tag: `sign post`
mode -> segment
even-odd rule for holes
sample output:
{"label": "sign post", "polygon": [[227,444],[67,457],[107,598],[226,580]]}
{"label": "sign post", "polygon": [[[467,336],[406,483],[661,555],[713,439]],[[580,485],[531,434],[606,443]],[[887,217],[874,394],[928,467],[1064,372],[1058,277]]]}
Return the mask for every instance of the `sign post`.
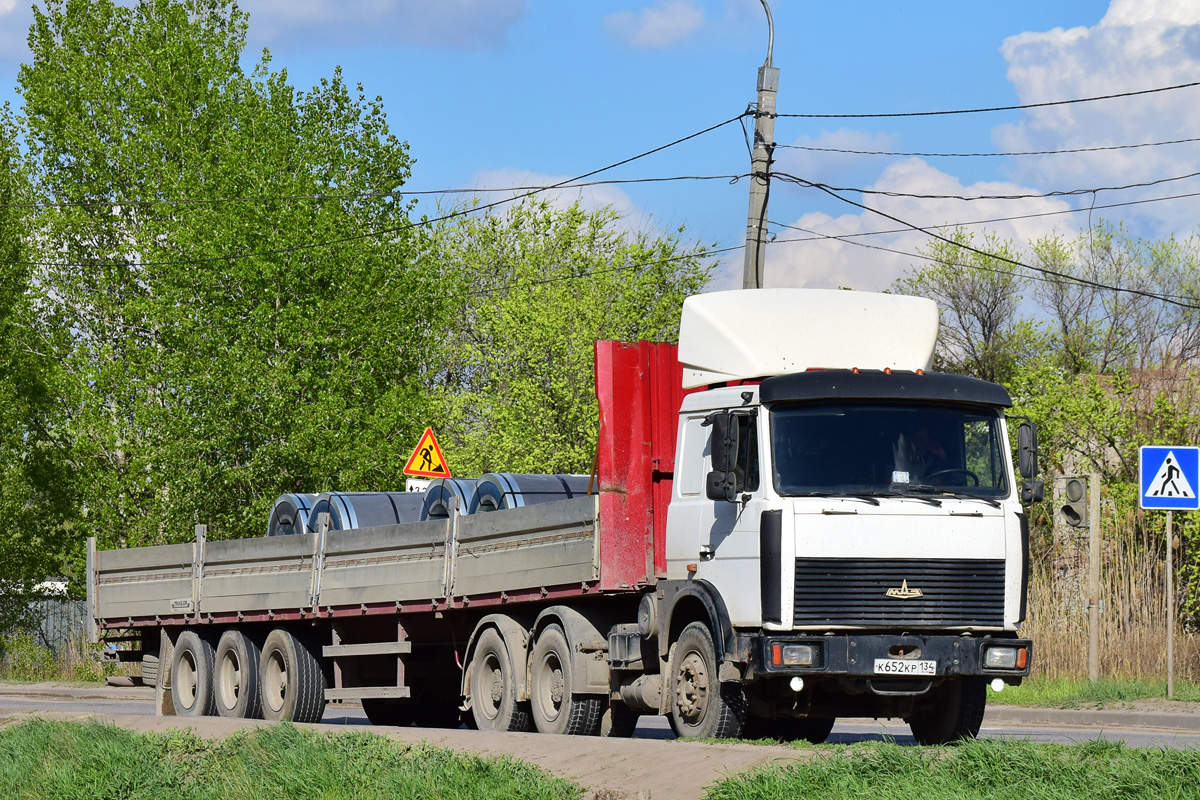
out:
{"label": "sign post", "polygon": [[1166,545],[1165,594],[1167,625],[1167,697],[1172,698],[1174,694],[1173,665],[1175,608],[1173,581],[1173,511],[1178,510],[1195,510],[1200,509],[1200,448],[1180,446],[1143,446],[1139,451],[1140,507],[1147,510],[1166,510]]}

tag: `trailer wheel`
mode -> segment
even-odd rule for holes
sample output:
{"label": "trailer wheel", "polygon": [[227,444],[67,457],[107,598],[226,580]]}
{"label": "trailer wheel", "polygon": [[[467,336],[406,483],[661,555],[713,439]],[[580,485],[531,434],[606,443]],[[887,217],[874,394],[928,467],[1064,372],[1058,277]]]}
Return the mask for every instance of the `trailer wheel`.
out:
{"label": "trailer wheel", "polygon": [[976,737],[982,724],[986,701],[986,685],[983,678],[965,677],[946,682],[926,695],[927,699],[908,720],[913,736],[920,745],[942,745]]}
{"label": "trailer wheel", "polygon": [[489,628],[480,635],[471,663],[471,710],[477,729],[485,731],[527,731],[530,721],[527,705],[518,701],[516,695],[516,682],[510,655],[502,637],[494,628]]}
{"label": "trailer wheel", "polygon": [[261,684],[263,718],[274,721],[317,722],[321,719],[325,706],[325,679],[319,661],[298,637],[285,629],[274,629],[268,636],[263,646],[259,672]]}
{"label": "trailer wheel", "polygon": [[216,651],[214,691],[216,710],[219,716],[235,718],[256,719],[262,717],[262,707],[259,676],[260,670],[261,652],[251,639],[242,632],[234,629],[228,629],[221,636]]}
{"label": "trailer wheel", "polygon": [[541,733],[576,735],[594,735],[599,729],[603,707],[603,697],[575,693],[570,648],[562,628],[556,624],[549,624],[540,633],[535,644],[531,666],[531,709],[535,728]]}
{"label": "trailer wheel", "polygon": [[743,687],[739,684],[721,682],[719,678],[719,662],[711,633],[704,623],[694,622],[687,625],[671,648],[670,663],[670,681],[671,697],[670,722],[677,736],[684,738],[735,738],[740,734],[748,713],[748,703]]}
{"label": "trailer wheel", "polygon": [[171,693],[176,713],[181,716],[196,717],[214,714],[214,651],[212,645],[195,632],[189,630],[180,634],[174,648],[171,676]]}

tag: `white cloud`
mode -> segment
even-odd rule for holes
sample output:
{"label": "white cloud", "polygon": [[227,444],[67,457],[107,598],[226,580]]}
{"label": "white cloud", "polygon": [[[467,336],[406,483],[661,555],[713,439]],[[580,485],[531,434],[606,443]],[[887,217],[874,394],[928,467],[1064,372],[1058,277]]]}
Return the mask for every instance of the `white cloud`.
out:
{"label": "white cloud", "polygon": [[[1009,63],[1008,75],[1023,104],[1104,95],[1200,81],[1200,5],[1192,0],[1113,0],[1104,18],[1096,26],[1023,33],[1006,40],[1000,50]],[[1194,137],[1200,129],[1200,89],[1192,88],[1141,96],[1029,110],[1018,123],[1000,126],[993,132],[996,145],[1008,151],[1062,149],[1171,140]],[[1200,144],[1189,144],[1158,147],[1014,159],[1010,176],[1056,189],[1120,186],[1195,172],[1200,155]],[[1123,211],[1105,212],[1105,218],[1127,217],[1140,223],[1143,235],[1156,236],[1192,230],[1200,216],[1200,203],[1193,199],[1150,204]],[[1200,179],[1141,190],[1099,194],[1098,204],[1200,191]]]}
{"label": "white cloud", "polygon": [[[777,241],[769,247],[764,282],[769,286],[797,286],[823,288],[848,287],[865,290],[885,289],[919,259],[903,253],[914,253],[928,244],[929,237],[914,231],[862,236],[856,234],[903,229],[901,225],[869,211],[833,217],[824,213],[803,214],[793,225],[826,236],[850,236],[848,240],[813,238],[813,234],[787,229],[778,232]],[[1059,199],[1001,200],[976,200],[926,199],[864,195],[863,204],[920,227],[935,228],[948,224],[1067,210],[1069,204]],[[958,178],[936,169],[921,159],[912,158],[892,163],[869,189],[931,195],[1002,195],[1031,193],[1037,190],[1005,182],[981,182],[965,187]],[[1069,216],[1043,216],[967,227],[976,233],[978,243],[983,229],[1022,243],[1070,228]],[[897,253],[861,247],[861,243],[903,252]],[[808,239],[795,242],[780,241],[789,239]]]}
{"label": "white cloud", "polygon": [[241,6],[251,14],[250,35],[255,41],[292,50],[308,46],[359,44],[378,42],[397,42],[437,48],[445,47],[463,50],[500,48],[505,45],[510,29],[526,15],[526,0],[334,0],[243,0]]}
{"label": "white cloud", "polygon": [[17,0],[0,0],[0,16],[6,15],[15,9],[17,5]]}
{"label": "white cloud", "polygon": [[894,149],[896,137],[885,132],[844,129],[833,131],[823,131],[815,137],[801,136],[789,143],[793,148],[776,147],[774,170],[792,174],[814,182],[858,185],[877,176],[881,157],[869,155],[833,152],[826,150],[806,150],[794,148],[806,147],[866,151],[886,151]]}
{"label": "white cloud", "polygon": [[666,49],[689,38],[705,22],[705,13],[690,0],[658,0],[655,4],[636,12],[628,11],[612,14],[605,18],[605,24],[610,33],[633,47],[643,49]]}

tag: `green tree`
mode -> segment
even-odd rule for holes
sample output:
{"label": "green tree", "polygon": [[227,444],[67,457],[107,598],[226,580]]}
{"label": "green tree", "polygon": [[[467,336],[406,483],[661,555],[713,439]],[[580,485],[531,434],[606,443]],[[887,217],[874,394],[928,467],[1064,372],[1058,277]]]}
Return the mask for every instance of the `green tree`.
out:
{"label": "green tree", "polygon": [[26,170],[17,145],[17,125],[7,106],[0,108],[0,516],[5,522],[0,533],[0,630],[6,629],[24,612],[24,598],[38,582],[55,575],[61,567],[57,559],[70,515],[72,493],[62,440],[55,416],[55,394],[60,388],[59,360],[64,342],[60,327],[48,316],[44,296],[33,282],[26,246],[32,194]]}
{"label": "green tree", "polygon": [[419,238],[410,228],[411,206],[397,194],[410,173],[407,146],[391,134],[381,103],[348,86],[339,72],[307,92],[296,91],[265,55],[251,75],[240,69],[249,17],[228,0],[145,0],[127,8],[109,0],[47,0],[36,12],[30,38],[32,59],[20,72],[37,190],[58,205],[38,215],[35,242],[47,264],[36,280],[54,288],[55,304],[73,335],[67,362],[79,392],[69,411],[83,503],[91,529],[107,546],[157,543],[189,537],[193,523],[207,523],[214,537],[261,535],[271,502],[279,492],[388,488],[397,481],[406,443],[421,424],[421,363],[442,308],[430,270],[417,261]]}
{"label": "green tree", "polygon": [[544,472],[590,472],[595,455],[598,418],[594,384],[594,342],[601,339],[676,341],[683,298],[704,288],[710,268],[702,247],[682,242],[683,229],[669,235],[626,231],[612,209],[588,211],[576,205],[561,211],[546,203],[525,202],[505,213],[463,218],[438,232],[435,251],[457,309],[438,354],[437,395],[447,410],[445,445],[453,472],[474,476],[489,471]]}

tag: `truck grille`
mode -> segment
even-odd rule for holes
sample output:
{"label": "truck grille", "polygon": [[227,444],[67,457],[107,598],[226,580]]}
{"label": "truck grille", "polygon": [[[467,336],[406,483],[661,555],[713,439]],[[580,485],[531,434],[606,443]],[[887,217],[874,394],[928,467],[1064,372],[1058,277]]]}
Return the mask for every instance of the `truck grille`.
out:
{"label": "truck grille", "polygon": [[[1003,625],[1004,599],[1004,562],[1000,560],[932,561],[920,559],[855,559],[799,558],[795,564],[794,626],[851,626],[916,628],[978,626],[999,627]],[[918,589],[921,596],[910,596]]]}

